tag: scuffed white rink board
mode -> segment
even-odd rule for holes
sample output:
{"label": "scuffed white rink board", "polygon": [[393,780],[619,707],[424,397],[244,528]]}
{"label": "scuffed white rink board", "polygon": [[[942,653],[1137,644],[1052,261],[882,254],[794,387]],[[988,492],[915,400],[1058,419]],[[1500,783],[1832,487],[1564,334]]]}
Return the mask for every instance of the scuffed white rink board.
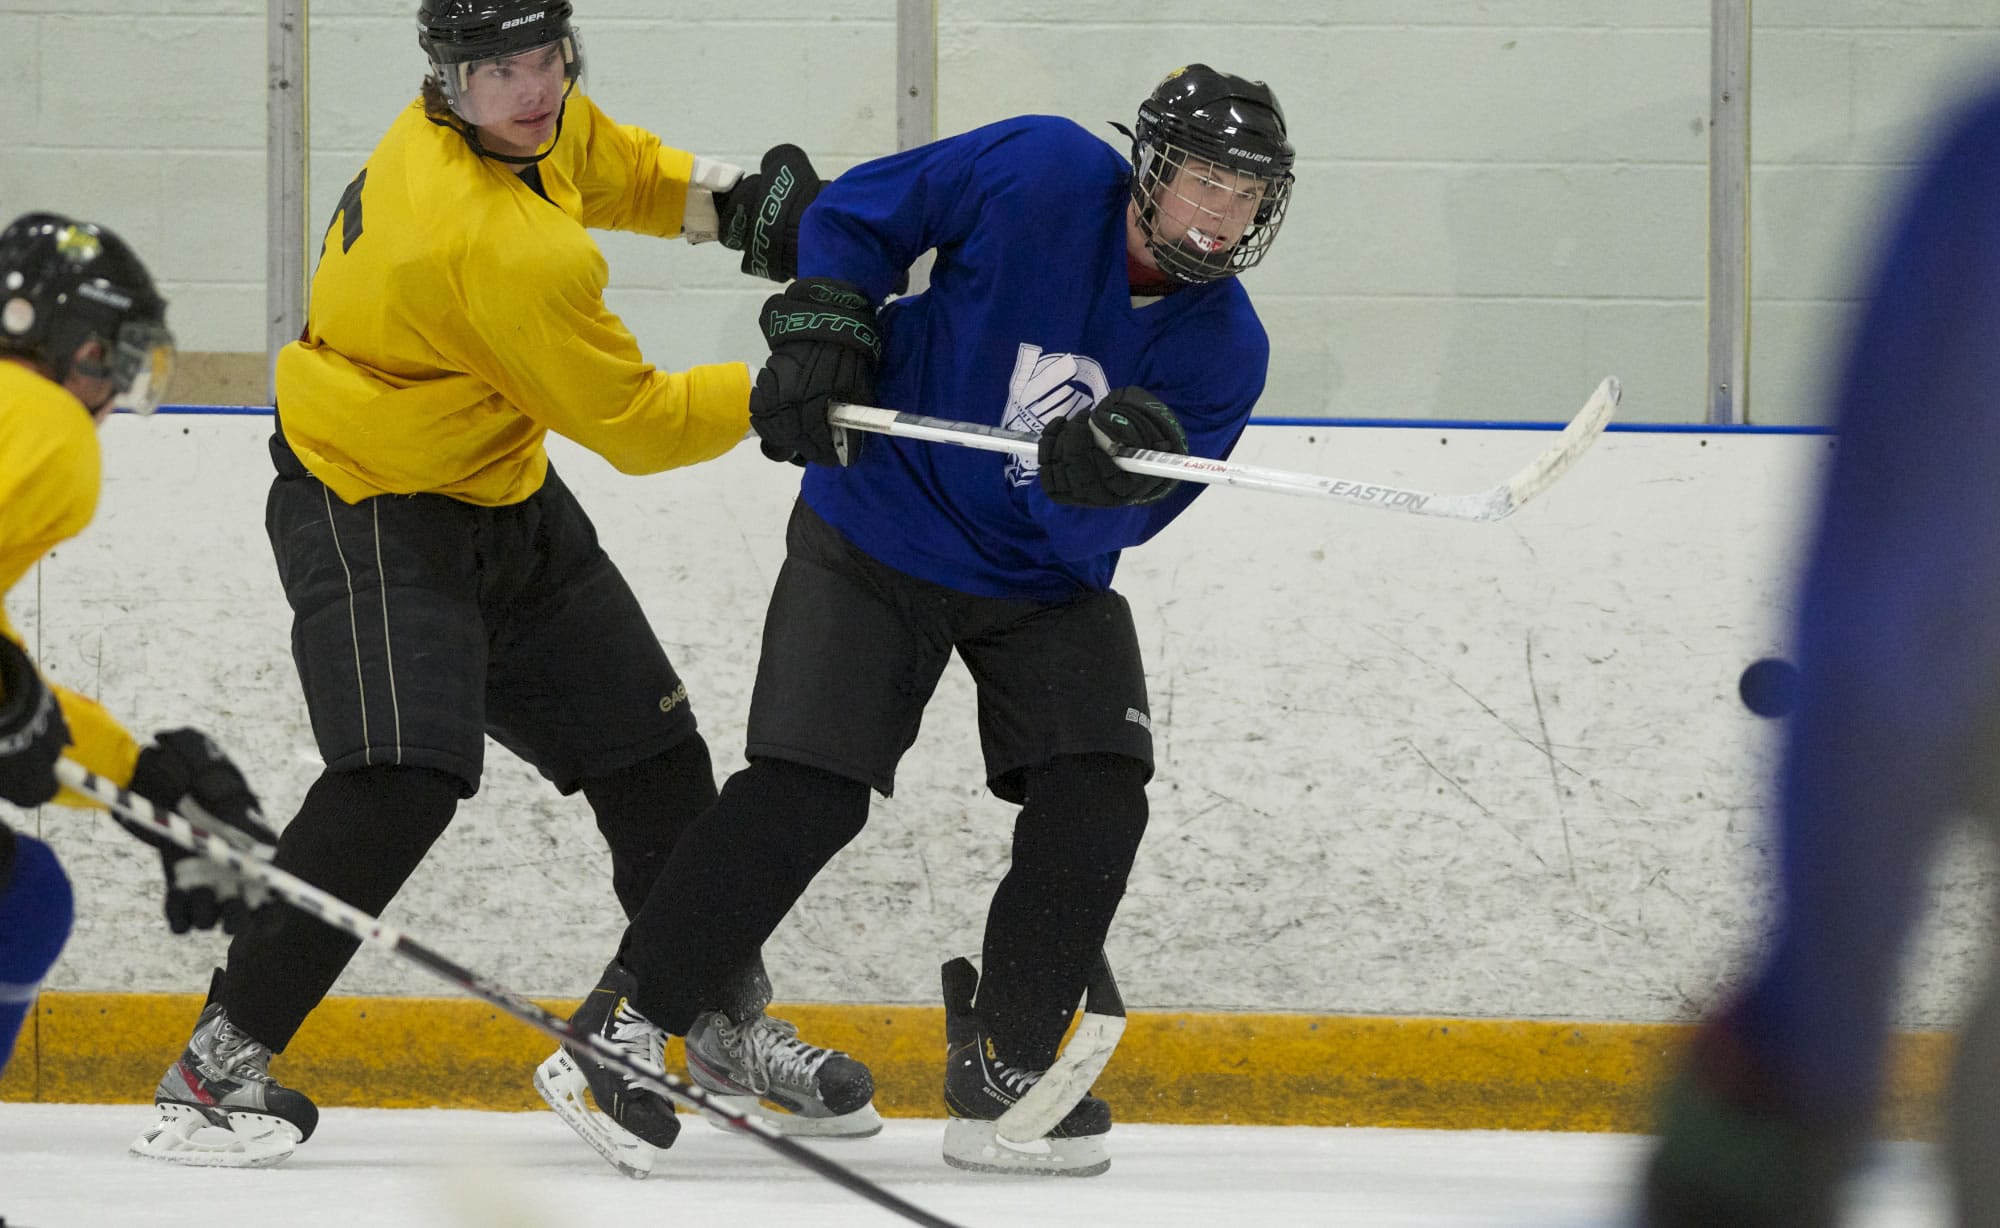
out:
{"label": "scuffed white rink board", "polygon": [[[0,1205],[9,1222],[48,1228],[90,1224],[207,1228],[215,1224],[283,1223],[290,1228],[546,1228],[584,1223],[796,1224],[822,1228],[892,1228],[901,1221],[746,1141],[691,1122],[645,1183],[619,1177],[549,1113],[331,1109],[302,1152],[278,1168],[256,1171],[182,1169],[128,1158],[122,1147],[146,1118],[139,1106],[0,1105],[0,1150],[9,1160]],[[875,1140],[817,1145],[825,1154],[964,1228],[1180,1228],[1419,1224],[1432,1228],[1597,1228],[1622,1222],[1645,1139],[1608,1134],[1117,1125],[1111,1138],[1112,1168],[1100,1178],[1055,1181],[959,1172],[939,1160],[942,1121],[891,1120]],[[1852,1193],[1853,1228],[1940,1228],[1950,1222],[1932,1148],[1907,1143],[1879,1146]]]}
{"label": "scuffed white rink board", "polygon": [[[1650,1020],[1684,1019],[1737,964],[1761,919],[1766,799],[1776,726],[1744,711],[1734,689],[1745,663],[1783,648],[1796,532],[1830,442],[1822,437],[1610,434],[1555,488],[1501,525],[1456,523],[1233,490],[1212,490],[1158,540],[1128,553],[1120,571],[1148,658],[1159,759],[1150,831],[1110,945],[1133,1008],[1209,1008]],[[97,524],[16,591],[11,609],[52,676],[99,696],[137,731],[190,722],[211,729],[249,769],[278,820],[290,816],[318,769],[289,654],[287,614],[262,533],[267,420],[169,417],[106,425],[106,494]],[[989,890],[1004,868],[1012,810],[983,791],[969,680],[953,665],[889,799],[789,918],[768,951],[781,998],[934,1002],[940,961],[978,947]],[[627,478],[559,440],[556,463],[590,510],[686,681],[721,772],[736,768],[762,618],[797,474],[743,447],[716,463],[653,477]],[[590,815],[489,742],[486,782],[389,913],[423,941],[525,993],[581,996],[622,929]],[[41,820],[79,882],[79,923],[51,988],[195,991],[221,939],[172,940],[156,921],[155,861],[110,824],[48,810]],[[1253,428],[1239,460],[1447,492],[1488,487],[1548,443],[1544,431]],[[1946,1024],[1966,975],[1982,860],[1954,857],[1902,1018],[1913,1027]],[[337,992],[442,993],[416,969],[364,955]]]}

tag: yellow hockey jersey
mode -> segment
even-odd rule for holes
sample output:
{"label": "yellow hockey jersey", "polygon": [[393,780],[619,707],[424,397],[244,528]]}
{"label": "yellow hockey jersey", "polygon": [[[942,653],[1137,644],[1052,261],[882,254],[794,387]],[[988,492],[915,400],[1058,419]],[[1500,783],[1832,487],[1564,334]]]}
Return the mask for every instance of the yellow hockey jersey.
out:
{"label": "yellow hockey jersey", "polygon": [[519,502],[540,488],[546,473],[545,434],[552,430],[593,450],[626,473],[649,473],[717,457],[745,438],[750,372],[739,362],[666,372],[647,364],[633,336],[602,301],[609,270],[586,226],[672,237],[680,234],[693,158],[642,129],[615,124],[582,93],[572,93],[552,152],[538,166],[546,199],[508,165],[475,155],[458,131],[430,122],[419,99],[399,115],[342,198],[313,277],[305,336],[280,351],[275,378],[282,432],[306,467],[348,503],[384,493],[434,492],[486,507]]}
{"label": "yellow hockey jersey", "polygon": [[[8,593],[49,550],[80,533],[93,517],[100,491],[101,457],[96,427],[87,409],[66,390],[20,363],[0,360],[0,594]],[[65,688],[52,686],[72,735],[71,757],[121,786],[130,782],[138,752],[136,742],[99,704]],[[19,645],[25,642],[0,607],[0,631]],[[97,805],[66,790],[56,800],[69,806]]]}

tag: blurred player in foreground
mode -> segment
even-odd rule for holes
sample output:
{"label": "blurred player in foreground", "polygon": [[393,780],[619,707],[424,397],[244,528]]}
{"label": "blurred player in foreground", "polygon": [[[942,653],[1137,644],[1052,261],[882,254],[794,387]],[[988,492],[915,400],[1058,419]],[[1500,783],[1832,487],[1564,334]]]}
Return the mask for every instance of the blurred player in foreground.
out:
{"label": "blurred player in foreground", "polygon": [[[1662,1106],[1661,1140],[1644,1178],[1642,1222],[1650,1228],[1810,1227],[1838,1223],[1839,1188],[1871,1136],[1900,961],[1947,820],[1971,812],[1990,826],[2000,819],[2000,434],[2000,91],[1959,118],[1921,178],[1889,238],[1837,397],[1838,449],[1823,497],[1803,588],[1796,640],[1802,676],[1785,754],[1780,803],[1780,913],[1771,950],[1747,988],[1702,1027]],[[1950,1087],[1947,1146],[1961,1226],[2000,1226],[2000,1168],[1988,1152],[2000,1133],[2000,985],[1991,968],[1963,1026]]]}

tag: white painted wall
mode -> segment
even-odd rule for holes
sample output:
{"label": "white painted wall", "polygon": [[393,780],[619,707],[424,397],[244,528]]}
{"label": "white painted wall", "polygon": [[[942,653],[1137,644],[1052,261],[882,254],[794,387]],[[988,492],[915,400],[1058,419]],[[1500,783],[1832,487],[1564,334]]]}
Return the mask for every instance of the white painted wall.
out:
{"label": "white painted wall", "polygon": [[[1746,713],[1734,690],[1744,664],[1781,648],[1797,509],[1830,444],[1823,438],[1613,434],[1542,499],[1500,526],[1448,522],[1246,492],[1212,491],[1162,539],[1128,554],[1121,572],[1148,656],[1160,761],[1150,833],[1111,948],[1135,1006],[1666,1020],[1702,1004],[1755,938],[1767,835],[1760,812],[1774,727]],[[50,675],[98,695],[137,731],[190,722],[212,729],[249,769],[277,818],[289,818],[317,770],[261,525],[266,421],[166,418],[106,425],[107,492],[99,522],[16,591],[11,609]],[[842,1001],[934,1001],[940,961],[978,946],[986,897],[1003,868],[1012,809],[983,793],[969,682],[953,667],[890,799],[795,911],[769,953],[783,996]],[[558,463],[593,513],[689,686],[722,771],[736,768],[763,609],[777,564],[795,472],[743,449],[706,467],[636,480],[565,448]],[[390,913],[420,939],[526,993],[581,994],[621,932],[605,857],[581,799],[562,799],[495,746],[486,782]],[[50,983],[61,989],[195,990],[220,939],[172,939],[157,921],[155,860],[108,821],[45,808],[40,822],[78,879],[79,929]],[[1240,458],[1258,463],[1454,492],[1495,483],[1549,440],[1541,432],[1254,429]],[[1956,859],[1906,1018],[1931,1025],[1950,1018],[1979,913],[1979,859]],[[347,992],[436,993],[443,988],[397,962],[365,953],[341,986]]]}
{"label": "white painted wall", "polygon": [[[1266,413],[1543,419],[1549,402],[1613,369],[1625,377],[1627,421],[1698,421],[1702,412],[1709,12],[1707,0],[1272,0],[1228,12],[1187,0],[939,0],[940,131],[948,133],[1024,110],[1068,114],[1119,142],[1103,120],[1125,120],[1165,69],[1194,58],[1271,80],[1287,106],[1301,152],[1300,191],[1271,265],[1251,279],[1277,343]],[[132,239],[166,281],[187,349],[261,350],[264,336],[264,5],[258,0],[0,0],[0,215],[49,206],[108,221]],[[1844,321],[1865,226],[1920,145],[1917,120],[2000,62],[2000,18],[1988,0],[1758,0],[1753,48],[1753,417],[1763,422],[1812,420],[1826,356]],[[765,0],[751,8],[693,0],[580,0],[594,94],[616,115],[701,152],[748,161],[780,139],[802,143],[830,173],[894,148],[895,6],[890,0]],[[422,73],[409,0],[317,0],[312,5],[312,218],[321,219]],[[671,366],[743,355],[760,292],[717,250],[687,260],[648,241],[609,236],[615,303],[658,361]]]}

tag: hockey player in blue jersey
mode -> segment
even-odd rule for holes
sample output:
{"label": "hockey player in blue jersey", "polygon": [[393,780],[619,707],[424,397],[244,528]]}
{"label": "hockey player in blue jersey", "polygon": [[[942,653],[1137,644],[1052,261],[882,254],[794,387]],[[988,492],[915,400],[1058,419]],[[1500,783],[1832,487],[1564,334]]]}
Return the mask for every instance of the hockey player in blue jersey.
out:
{"label": "hockey player in blue jersey", "polygon": [[[751,405],[767,453],[808,463],[767,619],[749,721],[748,760],[671,857],[598,988],[665,1031],[686,1036],[691,1069],[719,1060],[750,1072],[740,1091],[768,1098],[777,1080],[721,1016],[696,1009],[722,969],[767,938],[822,867],[863,828],[873,790],[885,794],[954,649],[975,678],[987,787],[1019,809],[1010,866],[991,900],[977,981],[947,975],[946,1161],[962,1167],[1082,1174],[1104,1171],[1110,1108],[1083,1093],[1042,1142],[1025,1150],[996,1143],[993,1121],[1050,1067],[1100,953],[1146,825],[1153,750],[1147,690],[1133,614],[1110,584],[1120,551],[1147,542],[1188,507],[1201,487],[1119,470],[1107,450],[1118,444],[1222,458],[1234,447],[1266,381],[1268,339],[1236,275],[1262,260],[1281,224],[1292,188],[1293,145],[1269,87],[1196,64],[1170,74],[1140,107],[1130,160],[1071,121],[1018,117],[859,166],[825,187],[804,213],[797,238],[798,280],[767,304],[761,321],[773,350]],[[887,438],[840,438],[826,419],[830,399],[863,402],[1041,434],[1036,464],[981,451]],[[836,393],[803,402],[778,397],[786,366],[824,367]],[[937,252],[928,290],[873,312],[919,255]],[[614,1043],[634,1020],[623,1010],[597,1013]]]}
{"label": "hockey player in blue jersey", "polygon": [[[1926,895],[1927,872],[1950,818],[1977,813],[1990,829],[2000,808],[2000,479],[2000,160],[2000,91],[1973,107],[1944,142],[1891,235],[1837,395],[1838,448],[1821,503],[1796,626],[1801,680],[1785,753],[1779,814],[1781,905],[1772,946],[1747,988],[1701,1029],[1663,1104],[1659,1143],[1645,1177],[1642,1219],[1647,1228],[1819,1228],[1838,1222],[1838,1188],[1872,1133],[1901,954]],[[1950,1086],[1947,1138],[1960,1226],[2000,1227],[2000,1178],[1988,1152],[2000,1134],[2000,998],[1992,969],[1962,1028]]]}

